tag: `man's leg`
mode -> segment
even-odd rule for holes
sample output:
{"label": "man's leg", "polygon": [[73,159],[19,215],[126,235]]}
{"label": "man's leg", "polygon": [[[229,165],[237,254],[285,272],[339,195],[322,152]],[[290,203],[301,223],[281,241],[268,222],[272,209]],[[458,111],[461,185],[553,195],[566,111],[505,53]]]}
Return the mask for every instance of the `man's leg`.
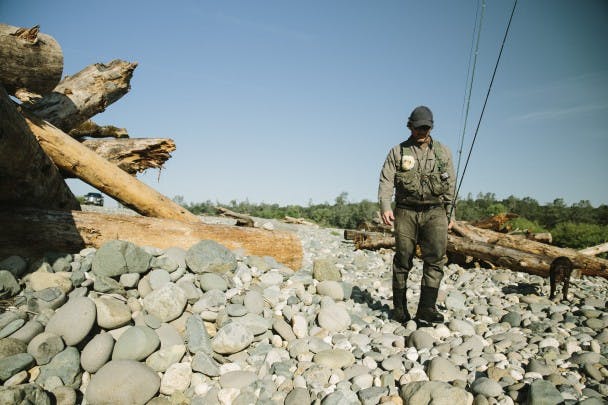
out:
{"label": "man's leg", "polygon": [[444,273],[445,257],[447,245],[447,231],[448,223],[444,208],[436,208],[423,213],[421,223],[419,238],[419,242],[421,247],[423,262],[423,275],[421,283],[421,295],[416,318],[429,323],[442,323],[444,319],[443,315],[438,312],[436,308],[436,301],[441,281]]}
{"label": "man's leg", "polygon": [[395,228],[396,250],[393,261],[393,276],[392,280],[393,296],[393,305],[394,309],[393,318],[398,322],[405,323],[411,319],[407,309],[407,299],[406,297],[408,273],[412,266],[414,251],[415,253],[416,223],[415,218],[412,213],[404,209],[397,208],[395,211]]}

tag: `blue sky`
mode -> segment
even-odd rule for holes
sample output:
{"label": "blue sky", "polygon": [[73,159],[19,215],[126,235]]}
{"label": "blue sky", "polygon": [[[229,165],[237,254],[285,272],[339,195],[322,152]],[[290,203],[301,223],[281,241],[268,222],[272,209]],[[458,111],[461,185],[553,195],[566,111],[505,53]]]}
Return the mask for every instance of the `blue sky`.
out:
{"label": "blue sky", "polygon": [[[378,173],[389,149],[407,137],[406,119],[416,105],[428,105],[435,113],[434,137],[451,147],[456,160],[463,126],[464,97],[478,1],[162,1],[84,1],[0,0],[0,22],[18,26],[41,25],[41,31],[54,37],[64,49],[64,75],[72,75],[90,64],[120,59],[139,63],[131,83],[131,91],[93,120],[126,128],[132,137],[164,137],[174,139],[177,149],[160,173],[155,170],[137,177],[167,196],[183,196],[186,202],[245,200],[281,204],[331,203],[341,192],[347,192],[349,201],[376,200]],[[588,199],[593,205],[608,204],[608,187],[604,178],[608,170],[608,1],[529,0],[519,2],[460,194],[494,192],[498,198],[529,196],[544,204],[563,197],[568,204]],[[506,1],[488,1],[484,16],[461,167],[467,155],[513,3]],[[81,195],[94,189],[78,181],[69,181],[74,194]]]}

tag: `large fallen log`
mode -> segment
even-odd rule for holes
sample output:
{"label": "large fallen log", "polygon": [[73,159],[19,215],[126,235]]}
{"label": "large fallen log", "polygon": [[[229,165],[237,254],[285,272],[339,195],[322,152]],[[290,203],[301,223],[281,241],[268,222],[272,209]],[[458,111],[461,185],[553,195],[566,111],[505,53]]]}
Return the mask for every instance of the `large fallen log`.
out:
{"label": "large fallen log", "polygon": [[189,222],[200,222],[199,218],[184,208],[101,157],[91,150],[56,127],[30,113],[24,112],[27,124],[45,152],[62,171],[70,173],[92,186],[112,197],[124,205],[143,215],[162,218],[173,219]]}
{"label": "large fallen log", "polygon": [[565,256],[572,260],[574,267],[582,270],[582,274],[589,275],[601,275],[608,276],[608,260],[603,259],[583,254],[573,249],[562,248],[527,239],[521,236],[505,234],[478,228],[464,222],[459,221],[456,226],[452,228],[464,236],[472,240],[525,252],[547,258],[550,260],[560,256]]}
{"label": "large fallen log", "polygon": [[0,210],[0,227],[10,238],[0,238],[0,258],[15,254],[26,256],[34,256],[51,250],[71,253],[76,252],[85,247],[99,247],[106,241],[117,239],[129,241],[141,246],[145,245],[160,248],[166,248],[174,246],[187,249],[202,239],[214,240],[232,250],[241,249],[245,255],[271,256],[294,270],[301,269],[303,253],[301,242],[294,233],[283,231],[200,223],[188,223],[165,219],[123,215],[109,215],[91,212],[66,212],[23,209]]}
{"label": "large fallen log", "polygon": [[15,206],[25,206],[66,210],[80,209],[80,205],[64,181],[60,172],[40,146],[14,102],[9,97],[4,89],[0,84],[0,205]]}
{"label": "large fallen log", "polygon": [[[593,257],[582,254],[573,249],[561,248],[529,240],[522,236],[516,236],[480,229],[460,221],[454,225],[453,229],[466,237],[460,237],[453,234],[448,234],[448,241],[447,252],[464,256],[471,256],[478,260],[482,260],[501,267],[508,268],[512,270],[547,276],[551,261],[557,257],[562,256],[568,257],[573,261],[575,268],[580,269],[583,275],[608,277],[608,260]],[[345,238],[354,240],[356,249],[368,249],[393,248],[395,244],[394,237],[382,233],[350,230],[345,233]]]}
{"label": "large fallen log", "polygon": [[61,48],[53,37],[39,32],[39,27],[35,26],[29,29],[0,24],[0,80],[9,94],[15,95],[17,91],[22,89],[39,94],[45,94],[51,92],[61,79],[63,68],[63,56]]}
{"label": "large fallen log", "polygon": [[89,66],[72,76],[67,77],[59,83],[51,93],[38,100],[22,104],[39,117],[47,121],[67,133],[80,125],[96,114],[104,111],[106,107],[117,100],[129,91],[131,77],[138,63],[131,63],[119,60],[115,60],[107,64],[97,63]]}
{"label": "large fallen log", "polygon": [[[174,141],[170,139],[156,138],[127,138],[123,139],[103,139],[105,140],[96,139],[86,140],[81,143],[101,157],[118,166],[119,168],[132,175],[139,173],[151,168],[162,168],[164,163],[171,157],[170,153],[176,149]],[[73,176],[68,173],[66,177]]]}

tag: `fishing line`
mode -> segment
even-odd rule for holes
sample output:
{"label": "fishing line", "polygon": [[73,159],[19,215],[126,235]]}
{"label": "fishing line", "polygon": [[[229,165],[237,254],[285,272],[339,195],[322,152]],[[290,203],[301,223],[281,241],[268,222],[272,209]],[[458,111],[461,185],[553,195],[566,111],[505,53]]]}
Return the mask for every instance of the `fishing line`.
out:
{"label": "fishing line", "polygon": [[[467,126],[472,89],[473,86],[479,46],[481,32],[484,13],[487,1],[483,0],[481,7],[481,14],[480,11],[479,0],[478,0],[477,4],[475,20],[476,22],[472,37],[471,46],[467,71],[467,82],[465,85],[465,94],[463,98],[463,105],[461,111],[463,118],[463,127],[460,139],[460,143],[458,153],[458,157],[456,173],[457,179],[460,172],[460,167],[462,155],[465,134]],[[475,39],[475,33],[477,33],[476,38],[476,42]],[[471,59],[473,59],[473,63],[471,65]]]}
{"label": "fishing line", "polygon": [[509,31],[518,0],[515,0],[513,7],[505,32],[497,59],[486,95],[474,135],[463,170],[460,180],[452,201],[449,217],[451,217],[456,199],[461,187],[462,183],[471,155],[479,130],[480,126],[494,81],[499,64]]}

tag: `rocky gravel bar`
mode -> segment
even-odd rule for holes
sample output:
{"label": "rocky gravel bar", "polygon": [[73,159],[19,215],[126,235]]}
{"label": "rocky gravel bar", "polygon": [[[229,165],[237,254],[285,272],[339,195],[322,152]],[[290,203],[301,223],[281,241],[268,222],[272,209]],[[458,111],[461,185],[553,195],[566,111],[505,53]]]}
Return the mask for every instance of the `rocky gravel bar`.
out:
{"label": "rocky gravel bar", "polygon": [[[584,277],[572,280],[569,301],[549,301],[547,278],[502,269],[467,269],[451,264],[446,267],[438,302],[446,323],[430,326],[417,326],[414,320],[402,325],[390,319],[392,251],[356,251],[351,243],[343,239],[343,230],[255,219],[265,229],[288,229],[300,236],[304,249],[303,269],[289,269],[269,257],[248,256],[238,251],[231,251],[213,241],[201,241],[188,250],[177,248],[159,249],[116,240],[77,252],[48,253],[44,258],[0,257],[0,384],[0,404],[277,404],[478,404],[605,404],[608,396],[608,280]],[[415,312],[420,290],[422,262],[415,260],[409,281],[408,299],[410,314]],[[201,217],[207,223],[231,223],[229,218]]]}

